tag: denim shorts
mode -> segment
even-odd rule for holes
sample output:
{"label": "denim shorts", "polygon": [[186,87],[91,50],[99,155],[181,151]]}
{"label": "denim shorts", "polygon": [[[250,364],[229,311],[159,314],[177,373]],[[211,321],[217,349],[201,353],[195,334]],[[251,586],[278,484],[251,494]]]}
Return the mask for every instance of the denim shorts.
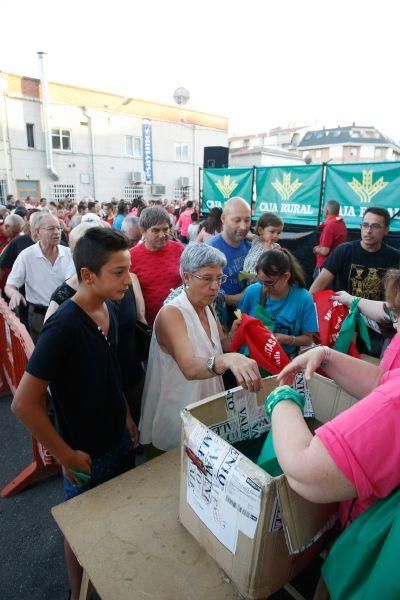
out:
{"label": "denim shorts", "polygon": [[129,469],[134,466],[134,454],[130,453],[131,441],[128,431],[126,429],[124,434],[116,447],[103,455],[92,460],[92,464],[91,479],[87,484],[79,486],[73,484],[64,474],[64,500],[67,500],[101,484]]}

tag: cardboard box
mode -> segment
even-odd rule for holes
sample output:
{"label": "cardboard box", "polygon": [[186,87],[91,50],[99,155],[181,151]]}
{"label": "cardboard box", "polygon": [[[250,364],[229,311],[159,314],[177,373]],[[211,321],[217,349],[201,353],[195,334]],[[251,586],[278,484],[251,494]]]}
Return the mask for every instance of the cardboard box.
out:
{"label": "cardboard box", "polygon": [[[264,399],[276,385],[276,377],[263,380],[263,390],[254,395],[238,387],[188,406],[182,413],[182,456],[179,518],[181,522],[215,560],[233,582],[242,596],[253,599],[265,598],[282,587],[314,560],[324,545],[324,533],[331,528],[336,520],[337,504],[316,505],[303,499],[291,490],[284,475],[273,478],[231,445],[237,441],[256,438],[271,427],[264,410]],[[308,386],[316,420],[324,423],[352,405],[356,401],[331,381],[316,374]]]}

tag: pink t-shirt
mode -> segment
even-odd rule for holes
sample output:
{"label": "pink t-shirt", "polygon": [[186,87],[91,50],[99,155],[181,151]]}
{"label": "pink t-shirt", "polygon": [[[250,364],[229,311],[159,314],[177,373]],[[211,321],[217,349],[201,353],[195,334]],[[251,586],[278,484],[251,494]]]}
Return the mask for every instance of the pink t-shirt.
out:
{"label": "pink t-shirt", "polygon": [[[355,486],[358,496],[351,511],[352,520],[377,500],[390,494],[400,483],[400,368],[395,368],[383,373],[379,386],[368,395],[350,408],[316,430],[316,434],[324,445],[336,465]],[[339,515],[342,526],[345,526],[353,500],[340,502]]]}
{"label": "pink t-shirt", "polygon": [[380,363],[380,368],[385,372],[393,369],[400,368],[400,334],[397,333],[392,339],[390,343],[385,351]]}
{"label": "pink t-shirt", "polygon": [[180,232],[181,235],[187,237],[189,225],[191,224],[191,216],[193,212],[193,208],[187,208],[180,216],[178,222],[178,228]]}

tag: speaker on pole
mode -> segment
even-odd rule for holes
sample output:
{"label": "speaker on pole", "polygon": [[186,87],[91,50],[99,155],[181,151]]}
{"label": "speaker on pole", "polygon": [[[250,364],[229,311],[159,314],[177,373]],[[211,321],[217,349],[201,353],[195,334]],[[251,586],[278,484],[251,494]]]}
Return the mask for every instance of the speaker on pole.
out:
{"label": "speaker on pole", "polygon": [[228,147],[216,146],[210,147],[204,147],[204,157],[203,168],[228,168],[229,164],[229,151]]}

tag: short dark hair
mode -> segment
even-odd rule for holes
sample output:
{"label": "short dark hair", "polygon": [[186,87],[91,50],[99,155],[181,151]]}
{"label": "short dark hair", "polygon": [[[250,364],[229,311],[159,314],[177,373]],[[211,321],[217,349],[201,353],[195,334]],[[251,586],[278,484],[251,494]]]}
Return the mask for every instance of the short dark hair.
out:
{"label": "short dark hair", "polygon": [[197,212],[193,212],[191,215],[191,219],[193,222],[197,222],[199,218],[199,214]]}
{"label": "short dark hair", "polygon": [[364,216],[368,213],[376,214],[377,215],[383,217],[385,225],[385,227],[389,227],[391,218],[389,213],[388,210],[382,207],[368,207],[364,213],[363,217]]}
{"label": "short dark hair", "polygon": [[186,207],[189,208],[193,207],[193,201],[189,200],[186,203]]}
{"label": "short dark hair", "polygon": [[81,269],[86,268],[98,275],[103,267],[108,261],[111,254],[128,249],[128,241],[124,234],[117,230],[99,227],[94,227],[87,230],[85,234],[78,240],[75,246],[73,254],[73,258],[78,279],[81,283]]}
{"label": "short dark hair", "polygon": [[18,207],[14,212],[13,214],[15,214],[23,218],[25,218],[28,213],[28,209],[27,209],[24,207]]}
{"label": "short dark hair", "polygon": [[334,200],[330,200],[326,203],[325,207],[330,215],[339,215],[340,211],[340,205],[338,201]]}
{"label": "short dark hair", "polygon": [[88,204],[88,210],[93,210],[95,207],[96,206],[94,201],[89,201]]}
{"label": "short dark hair", "polygon": [[264,212],[259,218],[255,226],[255,231],[258,235],[258,228],[260,227],[263,229],[270,226],[275,227],[283,227],[284,224],[282,219],[276,214],[271,212]]}

